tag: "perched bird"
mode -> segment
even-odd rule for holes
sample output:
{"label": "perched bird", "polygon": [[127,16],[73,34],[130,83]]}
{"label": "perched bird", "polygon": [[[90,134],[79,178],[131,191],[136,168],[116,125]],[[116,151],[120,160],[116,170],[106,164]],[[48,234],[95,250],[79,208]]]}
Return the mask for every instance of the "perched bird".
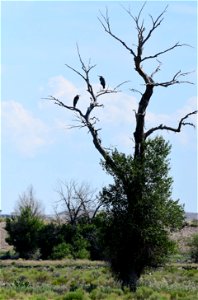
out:
{"label": "perched bird", "polygon": [[73,107],[75,108],[80,96],[81,95],[76,95],[73,100]]}
{"label": "perched bird", "polygon": [[101,84],[103,88],[104,90],[105,88],[105,84],[106,86],[105,79],[101,76],[99,76],[99,79]]}

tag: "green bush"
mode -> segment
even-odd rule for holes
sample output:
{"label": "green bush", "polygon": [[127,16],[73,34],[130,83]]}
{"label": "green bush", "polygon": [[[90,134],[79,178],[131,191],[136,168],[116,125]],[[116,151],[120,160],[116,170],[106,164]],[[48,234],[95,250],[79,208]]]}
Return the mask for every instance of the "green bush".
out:
{"label": "green bush", "polygon": [[75,253],[75,257],[79,259],[89,259],[90,258],[90,254],[88,250],[84,248],[79,250]]}
{"label": "green bush", "polygon": [[90,256],[88,249],[87,251],[88,245],[88,241],[81,236],[82,235],[77,234],[76,235],[72,243],[73,253],[74,258],[77,259],[77,258],[82,259],[88,259]]}
{"label": "green bush", "polygon": [[63,226],[52,223],[47,223],[49,224],[45,224],[40,231],[38,243],[42,259],[48,259],[51,257],[53,250],[54,247],[64,242],[64,237],[61,231]]}
{"label": "green bush", "polygon": [[14,246],[14,250],[18,253],[21,258],[35,258],[35,253],[38,253],[38,242],[39,232],[43,225],[44,225],[42,220],[39,216],[33,215],[30,207],[24,207],[20,212],[20,214],[6,219],[6,226],[5,228],[8,234],[8,236],[6,240],[9,244]]}
{"label": "green bush", "polygon": [[53,259],[57,259],[70,258],[74,257],[72,255],[72,249],[71,245],[64,242],[62,243],[57,245],[53,247],[51,257]]}
{"label": "green bush", "polygon": [[65,300],[82,300],[84,299],[83,292],[80,290],[76,290],[78,291],[74,291],[67,293],[67,295],[62,299]]}
{"label": "green bush", "polygon": [[190,242],[189,241],[190,251],[190,255],[193,262],[198,263],[198,234],[197,234],[193,235],[193,236]]}
{"label": "green bush", "polygon": [[40,207],[40,203],[34,198],[33,187],[30,187],[27,192],[20,196],[16,210],[14,215],[10,218],[6,218],[6,224],[5,228],[9,236],[6,239],[7,243],[14,246],[14,250],[19,254],[19,257],[29,259],[27,258],[32,258],[36,259],[40,256],[38,248],[38,240],[41,228],[44,226],[44,221],[41,214]]}

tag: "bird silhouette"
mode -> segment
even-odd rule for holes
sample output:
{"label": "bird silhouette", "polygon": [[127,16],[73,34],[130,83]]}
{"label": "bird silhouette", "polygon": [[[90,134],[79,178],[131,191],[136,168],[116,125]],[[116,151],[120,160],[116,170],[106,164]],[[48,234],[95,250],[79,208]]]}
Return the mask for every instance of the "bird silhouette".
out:
{"label": "bird silhouette", "polygon": [[75,108],[79,99],[80,95],[76,95],[73,100],[73,107]]}
{"label": "bird silhouette", "polygon": [[104,90],[105,88],[105,84],[106,86],[105,79],[101,76],[99,76],[99,79],[101,84],[103,88]]}

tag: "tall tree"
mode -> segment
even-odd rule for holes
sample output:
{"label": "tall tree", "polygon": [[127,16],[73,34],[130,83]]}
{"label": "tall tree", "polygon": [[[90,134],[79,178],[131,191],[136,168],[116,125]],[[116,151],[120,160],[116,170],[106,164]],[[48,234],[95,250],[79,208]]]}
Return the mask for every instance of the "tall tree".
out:
{"label": "tall tree", "polygon": [[[96,126],[98,119],[92,114],[96,109],[104,105],[99,102],[103,95],[118,93],[120,88],[125,82],[111,89],[107,86],[103,77],[104,81],[100,90],[95,90],[90,78],[90,74],[96,65],[92,65],[90,61],[85,65],[77,45],[77,51],[82,71],[66,64],[67,67],[81,77],[86,84],[88,96],[90,100],[89,105],[85,111],[79,109],[78,105],[69,105],[52,96],[47,98],[61,107],[74,112],[79,123],[71,127],[87,128],[92,137],[94,146],[101,155],[103,159],[105,168],[114,178],[115,184],[103,191],[103,197],[107,207],[109,206],[111,213],[110,223],[109,228],[113,229],[117,239],[109,239],[109,248],[110,254],[114,253],[110,250],[117,247],[118,251],[111,260],[111,265],[113,270],[124,285],[128,285],[133,291],[136,287],[137,281],[143,270],[146,265],[152,265],[155,256],[157,252],[167,253],[164,240],[168,242],[167,231],[162,229],[166,226],[168,228],[177,228],[181,222],[177,222],[172,226],[170,215],[171,211],[176,214],[175,219],[181,220],[184,212],[178,204],[170,201],[170,191],[171,187],[170,180],[167,176],[167,165],[165,161],[169,152],[168,147],[162,139],[154,139],[153,144],[149,139],[154,132],[166,130],[179,133],[184,125],[194,126],[194,123],[188,121],[189,117],[197,113],[197,111],[193,111],[188,113],[181,118],[176,127],[160,124],[145,131],[145,118],[150,101],[154,91],[158,87],[167,87],[184,83],[192,84],[189,80],[181,80],[190,73],[179,71],[172,75],[169,80],[161,82],[156,81],[154,77],[160,69],[161,64],[158,60],[158,65],[151,74],[144,69],[144,62],[158,58],[162,55],[173,50],[187,45],[178,42],[166,49],[148,56],[144,54],[145,45],[150,41],[155,30],[159,28],[163,20],[167,7],[155,18],[151,17],[151,26],[146,29],[142,15],[145,5],[144,3],[137,16],[133,16],[131,10],[125,9],[134,24],[137,31],[137,46],[131,47],[121,38],[114,33],[111,27],[108,11],[104,14],[101,13],[99,20],[106,33],[124,47],[133,58],[135,70],[143,82],[144,90],[140,94],[140,99],[137,111],[135,112],[136,118],[136,123],[134,133],[134,152],[128,159],[124,154],[120,153],[116,150],[109,150],[103,146],[99,133],[100,128]],[[121,271],[122,266],[117,263],[122,255],[127,259],[123,263],[124,272]],[[135,248],[134,253],[130,245],[132,240],[137,242],[138,248]],[[164,212],[164,217],[160,223],[160,214]],[[146,230],[150,221],[152,230]],[[154,229],[154,223],[159,230],[160,234]],[[163,180],[158,183],[161,175]],[[136,257],[139,249],[139,258]],[[141,226],[143,218],[144,219],[143,226]],[[152,247],[156,242],[156,248]],[[161,186],[161,195],[160,193],[159,186]],[[152,172],[152,165],[155,172]],[[143,216],[146,214],[146,221]],[[110,244],[113,240],[113,246]],[[153,202],[155,205],[152,209]],[[160,236],[162,241],[160,244]]]}

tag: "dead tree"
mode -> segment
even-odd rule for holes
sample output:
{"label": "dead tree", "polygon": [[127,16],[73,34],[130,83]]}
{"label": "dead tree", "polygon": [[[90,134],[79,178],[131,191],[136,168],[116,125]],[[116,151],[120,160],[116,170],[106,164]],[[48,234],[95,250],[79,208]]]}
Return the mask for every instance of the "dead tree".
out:
{"label": "dead tree", "polygon": [[151,60],[171,51],[176,48],[189,45],[185,44],[181,44],[178,42],[166,49],[152,55],[148,56],[144,56],[144,48],[146,44],[150,39],[154,31],[160,26],[167,8],[155,19],[151,16],[152,25],[146,32],[146,28],[144,26],[144,20],[141,20],[141,16],[145,3],[139,12],[138,16],[136,17],[133,16],[130,10],[125,10],[134,22],[137,30],[138,43],[136,49],[133,49],[127,45],[124,41],[113,33],[111,27],[109,18],[108,11],[106,11],[106,15],[101,14],[101,18],[99,19],[104,29],[109,35],[122,44],[125,49],[132,55],[134,62],[135,70],[143,80],[145,87],[144,93],[141,93],[141,97],[136,115],[136,126],[134,134],[135,144],[135,150],[134,157],[141,157],[144,151],[143,147],[145,139],[149,136],[155,131],[164,129],[176,132],[181,132],[181,127],[187,125],[194,126],[193,124],[185,121],[190,115],[196,114],[197,111],[190,112],[179,121],[178,127],[174,128],[161,124],[160,125],[150,129],[146,133],[144,130],[146,112],[155,87],[168,87],[172,85],[184,83],[192,84],[191,82],[184,80],[179,79],[189,74],[189,72],[184,73],[179,70],[177,73],[172,76],[169,80],[162,82],[158,82],[153,79],[154,75],[160,70],[161,62],[158,61],[159,63],[156,69],[149,75],[144,69],[143,62],[147,60]]}
{"label": "dead tree", "polygon": [[73,180],[69,182],[61,182],[60,187],[56,190],[59,195],[60,199],[57,204],[61,204],[61,212],[56,212],[56,216],[59,222],[64,222],[68,223],[72,225],[76,225],[80,220],[85,219],[88,223],[94,218],[102,205],[101,201],[98,200],[96,196],[96,190],[91,189],[89,185],[85,183],[79,184]]}
{"label": "dead tree", "polygon": [[[158,61],[158,65],[150,75],[144,69],[143,62],[150,60],[157,59],[162,55],[175,49],[180,47],[189,46],[189,45],[177,42],[168,48],[149,56],[144,56],[144,49],[146,44],[151,38],[153,33],[161,24],[167,8],[155,19],[151,16],[151,27],[147,31],[144,26],[144,22],[141,18],[145,3],[140,10],[138,16],[133,16],[130,10],[125,9],[127,13],[135,24],[137,31],[138,42],[135,48],[130,47],[119,37],[113,33],[110,22],[110,21],[107,9],[105,15],[101,13],[99,20],[105,30],[111,37],[119,42],[132,56],[134,62],[135,70],[142,79],[145,87],[143,92],[140,92],[141,96],[138,107],[137,112],[135,112],[136,118],[136,124],[134,134],[135,149],[134,154],[134,158],[142,157],[144,152],[144,142],[152,133],[158,130],[166,130],[176,132],[180,132],[184,125],[194,126],[193,123],[186,121],[190,116],[196,114],[197,111],[190,112],[183,117],[181,119],[175,128],[162,124],[145,131],[145,118],[150,100],[156,87],[167,87],[178,84],[192,84],[192,82],[180,79],[188,75],[191,72],[183,72],[180,70],[171,76],[171,78],[165,81],[161,82],[154,80],[154,75],[156,75],[160,69],[162,63]],[[84,62],[80,54],[78,46],[77,47],[77,51],[82,71],[80,71],[67,64],[65,65],[82,78],[86,84],[88,96],[90,100],[90,104],[84,112],[75,106],[64,103],[53,96],[49,96],[47,99],[62,107],[75,113],[78,124],[71,126],[72,129],[76,127],[81,128],[86,127],[89,131],[93,139],[93,143],[95,147],[102,156],[104,160],[108,162],[117,173],[117,167],[112,159],[110,151],[103,146],[99,134],[101,128],[97,128],[96,126],[98,119],[93,115],[93,111],[104,106],[99,101],[101,97],[107,94],[118,93],[121,85],[128,81],[123,82],[111,90],[108,87],[98,91],[95,91],[90,79],[90,72],[97,66],[91,64],[90,59],[87,65]]]}

